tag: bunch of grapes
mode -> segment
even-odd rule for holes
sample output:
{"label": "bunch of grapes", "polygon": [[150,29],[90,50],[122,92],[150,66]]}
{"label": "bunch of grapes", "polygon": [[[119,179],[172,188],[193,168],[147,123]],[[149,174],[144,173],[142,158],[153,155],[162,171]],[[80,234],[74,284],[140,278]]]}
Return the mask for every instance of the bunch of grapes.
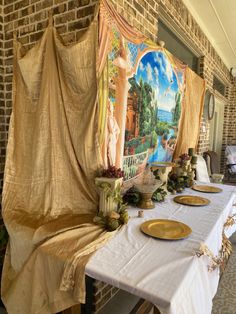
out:
{"label": "bunch of grapes", "polygon": [[170,174],[168,179],[167,190],[170,192],[174,194],[176,193],[180,193],[186,188],[184,187],[188,187],[188,177],[186,176],[177,176],[177,174],[173,173],[171,174]]}
{"label": "bunch of grapes", "polygon": [[120,178],[124,177],[124,172],[120,169],[122,168],[117,168],[114,166],[109,166],[108,168],[103,170],[102,173],[102,177],[113,178]]}
{"label": "bunch of grapes", "polygon": [[182,160],[180,161],[186,161],[190,159],[190,156],[186,153],[182,154],[179,158]]}
{"label": "bunch of grapes", "polygon": [[179,164],[180,162],[180,166],[183,166],[185,161],[186,161],[190,160],[190,156],[187,154],[186,153],[182,154],[180,157],[179,155],[180,160]]}

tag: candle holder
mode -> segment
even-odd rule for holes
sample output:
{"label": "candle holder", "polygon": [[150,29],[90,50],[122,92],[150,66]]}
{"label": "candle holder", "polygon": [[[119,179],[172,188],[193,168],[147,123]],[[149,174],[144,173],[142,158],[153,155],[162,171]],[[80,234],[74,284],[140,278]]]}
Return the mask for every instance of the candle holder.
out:
{"label": "candle holder", "polygon": [[151,165],[152,171],[155,172],[155,173],[163,183],[162,188],[165,192],[169,193],[167,189],[168,177],[169,173],[173,170],[171,169],[176,166],[176,164],[171,162],[153,162]]}
{"label": "candle holder", "polygon": [[152,196],[155,191],[162,185],[162,181],[158,180],[154,180],[156,181],[155,183],[145,184],[135,184],[135,186],[139,192],[141,196],[141,200],[139,202],[137,206],[142,209],[153,209],[155,206],[152,200]]}
{"label": "candle holder", "polygon": [[137,206],[142,209],[151,209],[155,207],[155,206],[152,200],[152,196],[155,191],[162,185],[162,181],[161,180],[157,180],[152,172],[150,167],[147,167],[144,172],[142,180],[140,183],[135,184],[135,188],[137,189],[141,196],[141,199]]}
{"label": "candle holder", "polygon": [[194,154],[194,148],[189,148],[188,150],[188,154],[191,158]]}
{"label": "candle holder", "polygon": [[191,159],[191,163],[192,165],[196,165],[197,163],[197,156],[193,155]]}

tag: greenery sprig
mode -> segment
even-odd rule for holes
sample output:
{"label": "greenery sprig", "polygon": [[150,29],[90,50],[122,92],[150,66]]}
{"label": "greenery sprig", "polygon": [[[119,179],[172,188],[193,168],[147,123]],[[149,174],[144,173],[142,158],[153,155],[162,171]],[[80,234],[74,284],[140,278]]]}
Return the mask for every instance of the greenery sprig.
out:
{"label": "greenery sprig", "polygon": [[[125,194],[123,197],[123,201],[131,205],[136,206],[139,202],[141,198],[141,196],[137,189],[135,187],[131,187]],[[160,187],[153,193],[152,200],[156,202],[160,202],[164,201],[167,194],[167,192],[161,187]]]}
{"label": "greenery sprig", "polygon": [[187,176],[177,176],[177,174],[173,173],[172,172],[169,176],[168,180],[167,189],[170,192],[174,194],[177,193],[181,193],[185,190],[184,189],[191,186],[191,178]]}
{"label": "greenery sprig", "polygon": [[105,216],[103,213],[104,212],[99,212],[97,216],[95,217],[93,221],[98,224],[99,224],[109,231],[113,231],[117,229],[122,225],[127,224],[129,219],[129,215],[126,209],[125,208],[126,204],[122,204],[119,209],[118,211],[112,211]]}
{"label": "greenery sprig", "polygon": [[153,193],[152,200],[156,202],[160,202],[164,201],[167,194],[167,193],[164,189],[160,187],[161,188],[159,188]]}
{"label": "greenery sprig", "polygon": [[130,205],[136,206],[139,202],[141,198],[140,194],[137,189],[134,186],[132,187],[124,194],[123,198],[123,202],[128,203]]}
{"label": "greenery sprig", "polygon": [[110,183],[106,182],[96,182],[96,186],[102,189],[103,189],[106,194],[106,199],[112,198],[117,204],[122,203],[121,190],[121,186],[119,183],[116,188],[112,188]]}

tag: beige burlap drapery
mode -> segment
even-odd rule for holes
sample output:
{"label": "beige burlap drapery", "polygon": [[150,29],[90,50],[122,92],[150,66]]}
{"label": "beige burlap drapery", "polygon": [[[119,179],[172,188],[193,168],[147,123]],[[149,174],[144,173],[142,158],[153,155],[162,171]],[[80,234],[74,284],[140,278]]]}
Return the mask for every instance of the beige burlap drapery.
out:
{"label": "beige burlap drapery", "polygon": [[9,314],[44,314],[57,312],[79,302],[83,302],[85,297],[84,282],[84,267],[91,253],[103,245],[112,234],[103,231],[101,227],[92,224],[92,219],[96,212],[98,198],[94,183],[95,172],[103,165],[98,139],[96,54],[97,54],[97,22],[96,18],[80,42],[71,46],[64,46],[51,22],[42,38],[33,48],[26,52],[16,39],[14,43],[13,110],[11,120],[5,172],[3,198],[3,216],[10,238],[7,250],[2,279],[2,297]]}
{"label": "beige burlap drapery", "polygon": [[186,71],[186,76],[185,80],[186,84],[185,88],[184,97],[182,102],[181,117],[179,123],[179,127],[177,143],[176,148],[174,154],[174,158],[178,158],[182,153],[188,153],[188,148],[196,148],[198,143],[199,138],[200,126],[202,115],[204,103],[205,89],[205,81],[199,76],[189,68],[187,66]]}

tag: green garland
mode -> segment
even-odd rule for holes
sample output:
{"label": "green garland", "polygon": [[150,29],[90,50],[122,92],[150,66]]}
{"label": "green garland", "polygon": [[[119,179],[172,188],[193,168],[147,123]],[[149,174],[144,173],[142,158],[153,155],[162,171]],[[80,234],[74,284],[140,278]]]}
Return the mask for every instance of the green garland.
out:
{"label": "green garland", "polygon": [[135,187],[131,187],[124,195],[123,198],[123,202],[130,204],[128,205],[136,206],[139,202],[141,198],[140,194],[136,188]]}
{"label": "green garland", "polygon": [[129,219],[129,215],[126,209],[126,204],[122,204],[117,211],[112,211],[106,216],[104,216],[103,212],[99,212],[97,216],[95,217],[93,221],[98,224],[99,224],[109,231],[113,231],[117,229],[122,225],[127,224]]}
{"label": "green garland", "polygon": [[164,201],[167,194],[167,193],[164,189],[160,187],[161,188],[159,188],[153,193],[152,200],[156,202],[160,202]]}
{"label": "green garland", "polygon": [[182,193],[186,187],[190,187],[191,185],[191,178],[190,178],[187,176],[178,176],[174,173],[171,173],[169,176],[168,180],[167,189],[170,192],[174,194],[177,193]]}
{"label": "green garland", "polygon": [[96,186],[102,189],[103,189],[106,194],[106,199],[111,198],[116,202],[119,204],[120,203],[122,203],[121,189],[121,185],[119,183],[116,188],[111,188],[111,184],[107,182],[98,182],[100,183],[96,183]]}
{"label": "green garland", "polygon": [[[137,206],[141,198],[141,196],[137,189],[135,187],[131,187],[125,194],[123,197],[123,201],[133,206]],[[160,202],[164,201],[167,194],[167,192],[161,187],[160,187],[153,193],[152,200],[156,202]]]}

